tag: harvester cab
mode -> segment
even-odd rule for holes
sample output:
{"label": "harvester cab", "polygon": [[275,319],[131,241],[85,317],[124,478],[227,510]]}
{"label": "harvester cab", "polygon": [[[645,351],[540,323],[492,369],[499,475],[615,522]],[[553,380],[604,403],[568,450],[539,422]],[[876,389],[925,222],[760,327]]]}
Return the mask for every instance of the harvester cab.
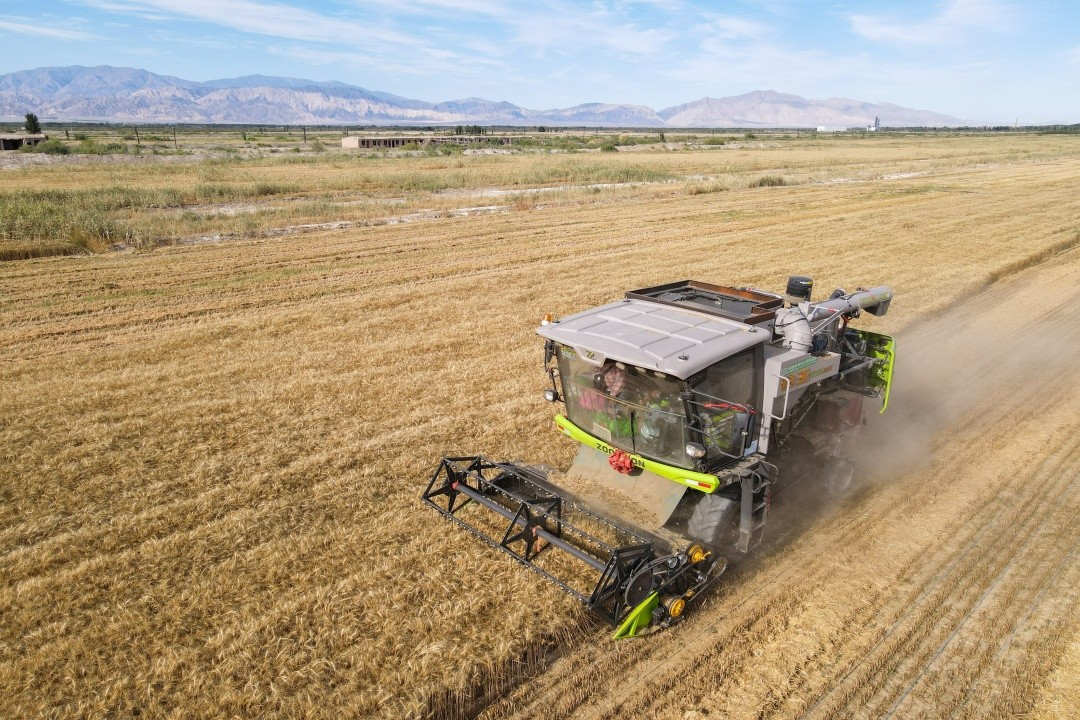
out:
{"label": "harvester cab", "polygon": [[423,501],[570,592],[617,627],[615,637],[629,637],[679,621],[690,602],[723,573],[729,559],[748,552],[762,539],[774,490],[811,474],[824,477],[826,489],[843,490],[854,473],[843,453],[843,435],[863,424],[864,398],[880,398],[882,413],[887,406],[895,351],[893,338],[848,326],[864,310],[877,316],[886,313],[893,294],[886,286],[850,293],[837,289],[827,301],[811,303],[812,280],[793,275],[784,294],[686,281],[629,291],[621,300],[555,320],[547,317],[537,331],[544,340],[544,366],[550,383],[544,397],[565,407],[555,418],[556,427],[581,445],[571,469],[556,483],[543,469],[487,460],[479,456],[443,459],[423,494]]}

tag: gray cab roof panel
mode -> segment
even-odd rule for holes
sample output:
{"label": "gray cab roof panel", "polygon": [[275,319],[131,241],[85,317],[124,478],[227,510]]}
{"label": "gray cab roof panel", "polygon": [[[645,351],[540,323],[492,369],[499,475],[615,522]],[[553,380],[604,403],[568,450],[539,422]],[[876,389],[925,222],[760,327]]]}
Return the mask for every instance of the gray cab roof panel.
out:
{"label": "gray cab roof panel", "polygon": [[635,299],[627,299],[579,312],[538,328],[539,335],[575,349],[582,359],[597,365],[608,359],[658,371],[684,379],[737,352],[769,340],[771,333],[766,329],[688,309]]}

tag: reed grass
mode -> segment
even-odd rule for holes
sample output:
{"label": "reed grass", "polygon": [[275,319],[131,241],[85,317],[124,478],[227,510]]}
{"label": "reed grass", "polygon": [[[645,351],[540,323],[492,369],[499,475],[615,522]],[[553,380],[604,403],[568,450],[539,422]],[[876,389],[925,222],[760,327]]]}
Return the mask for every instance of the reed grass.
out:
{"label": "reed grass", "polygon": [[[244,157],[230,152],[207,158],[176,158],[177,162],[140,158],[121,163],[84,161],[26,168],[17,173],[0,174],[0,258],[13,259],[42,255],[105,251],[114,246],[146,248],[207,237],[243,238],[279,234],[282,200],[323,201],[293,203],[287,212],[288,226],[317,224],[339,218],[352,222],[377,222],[380,212],[349,209],[357,201],[396,202],[380,216],[391,223],[401,214],[466,210],[470,189],[526,190],[563,188],[563,198],[572,204],[586,201],[591,186],[674,185],[677,192],[709,193],[729,187],[844,181],[870,182],[878,177],[933,174],[964,163],[1037,162],[1062,151],[1069,138],[1034,136],[1001,138],[921,138],[917,143],[899,138],[843,143],[813,139],[789,139],[751,148],[732,144],[698,152],[669,152],[658,148],[615,154],[579,153],[451,156],[371,156],[330,152],[285,156]],[[159,211],[166,207],[193,211],[179,223]],[[245,203],[239,219],[215,206],[229,203]],[[104,145],[114,140],[91,136],[81,141]]]}

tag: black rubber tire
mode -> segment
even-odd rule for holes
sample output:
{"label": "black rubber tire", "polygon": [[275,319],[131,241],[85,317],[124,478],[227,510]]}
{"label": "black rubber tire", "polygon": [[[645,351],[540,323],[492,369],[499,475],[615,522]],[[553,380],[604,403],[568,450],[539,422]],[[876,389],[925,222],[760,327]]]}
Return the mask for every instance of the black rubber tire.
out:
{"label": "black rubber tire", "polygon": [[723,551],[733,542],[735,535],[735,524],[739,516],[740,504],[737,500],[711,493],[702,497],[691,516],[687,530],[689,536],[707,545],[715,551]]}
{"label": "black rubber tire", "polygon": [[852,490],[855,480],[855,466],[851,461],[845,458],[835,458],[826,468],[824,481],[828,494],[834,499],[842,499]]}

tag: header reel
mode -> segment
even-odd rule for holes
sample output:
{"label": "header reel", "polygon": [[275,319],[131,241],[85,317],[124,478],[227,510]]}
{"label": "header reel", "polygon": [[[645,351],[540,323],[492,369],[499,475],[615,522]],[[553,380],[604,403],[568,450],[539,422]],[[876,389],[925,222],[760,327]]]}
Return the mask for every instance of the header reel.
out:
{"label": "header reel", "polygon": [[608,519],[584,507],[546,481],[545,473],[533,468],[473,456],[443,458],[421,497],[423,501],[492,546],[496,547],[563,589],[617,628],[614,638],[633,637],[649,626],[662,628],[681,618],[687,602],[722,571],[725,564],[697,545],[673,553],[664,541]]}

